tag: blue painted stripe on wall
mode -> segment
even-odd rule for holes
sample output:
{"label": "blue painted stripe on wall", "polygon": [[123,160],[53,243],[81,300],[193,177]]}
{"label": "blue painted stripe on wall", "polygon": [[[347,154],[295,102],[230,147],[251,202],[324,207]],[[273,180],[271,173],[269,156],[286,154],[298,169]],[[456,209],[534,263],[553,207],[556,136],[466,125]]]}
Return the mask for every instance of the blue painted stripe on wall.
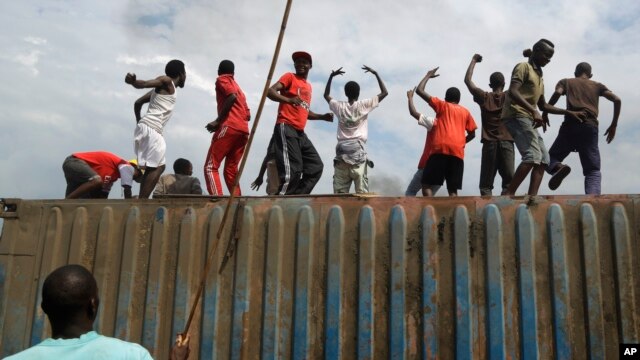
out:
{"label": "blue painted stripe on wall", "polygon": [[[309,245],[311,241],[312,232],[314,228],[313,213],[311,208],[305,205],[300,210],[297,227],[297,236],[295,276],[294,332],[293,345],[293,359],[300,359],[307,358],[308,342],[308,289],[309,255]],[[330,212],[330,218],[334,216],[334,207]],[[337,212],[341,211],[338,207]]]}
{"label": "blue painted stripe on wall", "polygon": [[563,209],[557,204],[552,204],[549,209],[547,216],[547,225],[550,248],[551,268],[553,283],[552,289],[553,309],[553,331],[555,342],[555,348],[556,356],[560,359],[572,359],[569,317],[569,278],[567,265],[568,257],[566,251],[566,242],[567,240]]}
{"label": "blue painted stripe on wall", "polygon": [[269,229],[265,252],[266,258],[265,288],[263,294],[263,304],[262,359],[276,359],[276,319],[278,280],[278,271],[279,263],[278,259],[281,231],[283,224],[283,219],[282,208],[279,206],[273,206],[269,213]]}
{"label": "blue painted stripe on wall", "polygon": [[372,207],[368,206],[364,206],[360,211],[358,224],[359,234],[360,255],[359,260],[359,280],[358,313],[358,359],[367,359],[371,358],[373,349],[372,344],[373,304],[372,297],[373,290],[372,283],[374,253],[373,252],[373,243],[375,239],[375,215]]}
{"label": "blue painted stripe on wall", "polygon": [[231,341],[231,359],[239,359],[241,356],[241,352],[243,336],[243,321],[245,314],[249,311],[248,298],[248,246],[247,231],[246,227],[249,222],[245,220],[251,217],[251,207],[248,206],[243,208],[243,223],[238,223],[242,228],[241,235],[236,244],[236,252],[229,261],[236,264],[226,264],[229,266],[235,266],[234,286],[232,330]]}
{"label": "blue painted stripe on wall", "polygon": [[584,251],[584,262],[586,278],[588,324],[590,354],[592,359],[604,359],[605,353],[604,345],[603,322],[602,316],[603,312],[601,301],[602,289],[600,273],[601,269],[597,224],[595,214],[591,205],[585,203],[580,206],[580,220],[584,244],[584,249],[591,249],[588,251]]}
{"label": "blue painted stripe on wall", "polygon": [[502,217],[499,209],[495,204],[490,204],[484,208],[485,233],[487,265],[487,275],[486,279],[487,293],[487,306],[488,320],[487,324],[488,344],[488,359],[503,359],[506,357],[505,348],[505,338],[504,315],[506,311],[503,300],[504,298],[504,276],[503,271],[504,256],[502,251],[503,241],[503,230]]}
{"label": "blue painted stripe on wall", "polygon": [[454,266],[457,316],[456,317],[456,355],[458,359],[471,359],[472,353],[471,342],[472,332],[470,291],[469,238],[469,219],[467,211],[464,206],[457,206],[455,210],[454,219],[454,247],[455,251],[454,260]]}
{"label": "blue painted stripe on wall", "polygon": [[391,261],[390,312],[390,355],[392,359],[400,359],[404,358],[404,353],[406,337],[405,334],[405,324],[404,263],[404,250],[406,235],[406,219],[404,211],[401,206],[394,206],[391,211],[390,221]]}
{"label": "blue painted stripe on wall", "polygon": [[339,327],[340,319],[340,244],[342,240],[342,232],[340,220],[339,221],[340,210],[334,207],[329,212],[327,227],[327,244],[328,248],[327,253],[327,296],[325,318],[325,339],[326,343],[325,352],[326,359],[337,359],[340,353],[339,343],[340,337]]}
{"label": "blue painted stripe on wall", "polygon": [[528,208],[525,206],[520,206],[516,213],[516,239],[518,251],[520,275],[520,307],[519,312],[520,318],[521,340],[522,354],[524,359],[537,359],[538,355],[537,338],[536,327],[537,329],[536,312],[535,270],[534,269],[535,263],[533,246],[535,237],[535,225]]}
{"label": "blue painted stripe on wall", "polygon": [[634,319],[635,311],[640,311],[640,309],[634,309],[633,296],[633,279],[632,256],[636,250],[632,245],[629,227],[629,221],[625,207],[621,204],[615,204],[612,208],[612,216],[611,221],[612,235],[615,246],[615,256],[617,268],[620,305],[621,334],[623,343],[638,343],[638,338],[635,329],[636,325]]}
{"label": "blue painted stripe on wall", "polygon": [[433,206],[427,206],[422,210],[421,217],[422,231],[421,236],[423,267],[423,292],[422,296],[423,318],[423,326],[424,332],[423,339],[423,359],[435,359],[438,353],[437,340],[437,271],[438,267],[437,248],[437,223],[435,217],[435,211]]}

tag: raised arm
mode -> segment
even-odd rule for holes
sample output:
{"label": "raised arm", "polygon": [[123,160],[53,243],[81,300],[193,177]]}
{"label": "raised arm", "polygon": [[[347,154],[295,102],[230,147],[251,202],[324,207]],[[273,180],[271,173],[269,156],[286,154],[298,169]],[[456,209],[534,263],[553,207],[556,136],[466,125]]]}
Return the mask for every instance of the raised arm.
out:
{"label": "raised arm", "polygon": [[380,93],[376,96],[378,97],[378,102],[381,102],[388,94],[388,92],[384,83],[378,73],[378,72],[371,68],[365,65],[363,65],[362,69],[366,71],[364,72],[367,73],[368,72],[373,74],[376,78],[380,89]]}
{"label": "raised arm", "polygon": [[465,84],[473,96],[478,98],[483,96],[484,91],[476,86],[472,80],[474,68],[476,64],[482,61],[482,56],[478,54],[474,54],[466,72],[464,80]]}
{"label": "raised arm", "polygon": [[169,86],[172,82],[171,78],[167,76],[160,76],[155,79],[149,80],[142,80],[138,79],[134,73],[128,73],[125,77],[125,83],[132,85],[135,89],[152,88],[165,88],[169,89]]}
{"label": "raised arm", "polygon": [[409,112],[411,116],[418,120],[420,119],[420,114],[415,108],[413,100],[413,96],[415,91],[415,88],[407,91],[408,104]]}
{"label": "raised arm", "polygon": [[621,99],[611,91],[607,90],[602,96],[614,103],[614,112],[612,121],[610,125],[604,134],[606,138],[607,143],[610,143],[615,137],[618,120],[621,108]]}
{"label": "raised arm", "polygon": [[151,94],[155,90],[151,90],[141,97],[135,101],[134,106],[134,112],[136,120],[136,122],[139,122],[141,118],[141,112],[142,106],[150,101]]}
{"label": "raised arm", "polygon": [[425,92],[425,86],[429,79],[434,78],[439,76],[439,74],[435,74],[439,68],[439,67],[434,68],[436,69],[429,70],[423,79],[422,79],[417,87],[416,92],[421,98],[430,103],[431,97],[432,96]]}
{"label": "raised arm", "polygon": [[333,77],[338,75],[342,75],[346,72],[342,71],[342,67],[340,67],[340,68],[336,70],[332,70],[327,82],[324,93],[324,98],[327,102],[328,103],[333,99],[330,95],[330,93],[331,85]]}

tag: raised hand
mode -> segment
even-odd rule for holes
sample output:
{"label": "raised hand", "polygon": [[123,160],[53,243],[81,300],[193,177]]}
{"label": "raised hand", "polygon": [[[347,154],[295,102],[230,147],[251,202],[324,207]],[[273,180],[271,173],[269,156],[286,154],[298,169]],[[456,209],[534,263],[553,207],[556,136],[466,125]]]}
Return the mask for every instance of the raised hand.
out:
{"label": "raised hand", "polygon": [[439,74],[437,74],[437,69],[438,71],[439,67],[437,67],[433,69],[428,71],[425,77],[429,78],[434,78],[439,76]]}
{"label": "raised hand", "polygon": [[336,70],[332,70],[331,74],[329,75],[332,77],[339,75],[343,75],[345,73],[342,69],[342,67],[340,67],[340,68]]}
{"label": "raised hand", "polygon": [[473,61],[480,63],[478,62],[482,62],[482,58],[483,59],[481,55],[479,54],[474,54],[472,60],[475,60]]}
{"label": "raised hand", "polygon": [[363,64],[362,69],[365,70],[365,74],[366,73],[368,72],[374,74],[372,75],[377,75],[377,71],[373,69],[366,65],[364,65]]}
{"label": "raised hand", "polygon": [[412,98],[415,92],[416,88],[414,86],[414,88],[407,91],[407,96],[410,100]]}
{"label": "raised hand", "polygon": [[129,84],[133,84],[136,80],[136,77],[135,73],[127,73],[125,77],[125,83]]}

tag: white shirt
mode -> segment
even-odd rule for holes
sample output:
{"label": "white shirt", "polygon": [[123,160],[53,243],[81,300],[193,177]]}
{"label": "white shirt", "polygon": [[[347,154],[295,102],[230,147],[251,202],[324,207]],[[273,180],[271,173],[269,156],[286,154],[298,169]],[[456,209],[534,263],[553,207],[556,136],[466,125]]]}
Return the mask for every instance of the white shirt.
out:
{"label": "white shirt", "polygon": [[377,95],[370,99],[361,100],[355,101],[352,105],[347,101],[339,101],[332,99],[329,104],[331,111],[338,117],[339,123],[338,122],[337,137],[338,141],[353,139],[359,139],[366,143],[368,135],[368,124],[367,119],[368,113],[377,107],[379,103]]}
{"label": "white shirt", "polygon": [[142,118],[139,123],[144,124],[152,128],[159,133],[162,134],[164,127],[171,117],[176,100],[176,89],[174,84],[174,94],[169,95],[167,94],[160,94],[153,90],[150,99],[147,112]]}
{"label": "white shirt", "polygon": [[432,129],[434,125],[435,120],[433,117],[429,117],[423,114],[420,114],[420,117],[418,121],[418,124],[426,128],[428,131]]}

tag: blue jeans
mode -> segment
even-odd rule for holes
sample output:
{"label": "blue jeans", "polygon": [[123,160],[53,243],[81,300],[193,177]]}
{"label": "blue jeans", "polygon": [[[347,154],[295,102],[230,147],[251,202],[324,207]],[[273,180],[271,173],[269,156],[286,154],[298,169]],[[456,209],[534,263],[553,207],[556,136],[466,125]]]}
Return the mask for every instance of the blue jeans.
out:
{"label": "blue jeans", "polygon": [[[415,197],[419,193],[421,193],[422,185],[421,181],[423,172],[423,169],[417,169],[417,170],[407,188],[405,192],[405,196]],[[432,188],[433,195],[435,195],[440,188],[440,185],[433,185]]]}
{"label": "blue jeans", "polygon": [[516,118],[512,118],[504,119],[504,123],[507,129],[513,138],[516,146],[521,154],[523,163],[544,164],[549,164],[549,154],[542,138],[538,130],[533,127],[533,122],[532,118],[518,117]]}
{"label": "blue jeans", "polygon": [[578,152],[583,171],[585,178],[584,184],[585,188],[585,194],[592,194],[599,195],[601,192],[601,162],[598,144],[598,127],[590,125],[582,124],[572,120],[568,120],[563,122],[556,138],[549,151],[550,157],[550,162],[546,169],[548,173],[553,174],[556,170],[556,166],[564,160],[570,153],[574,151]]}

